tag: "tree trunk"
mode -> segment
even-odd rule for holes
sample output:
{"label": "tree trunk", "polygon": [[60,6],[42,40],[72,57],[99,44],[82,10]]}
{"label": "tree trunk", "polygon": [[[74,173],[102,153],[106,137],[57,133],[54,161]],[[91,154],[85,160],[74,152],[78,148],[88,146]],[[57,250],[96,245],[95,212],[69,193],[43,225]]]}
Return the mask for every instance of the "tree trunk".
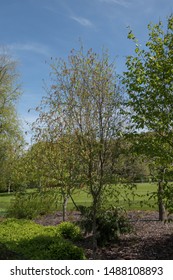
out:
{"label": "tree trunk", "polygon": [[93,240],[92,238],[93,245],[93,249],[92,247],[93,253],[93,259],[96,259],[97,253],[97,227],[96,220],[97,210],[97,206],[95,203],[93,206],[93,222],[92,226]]}
{"label": "tree trunk", "polygon": [[42,189],[42,184],[41,179],[39,179],[39,182],[38,187],[40,193]]}
{"label": "tree trunk", "polygon": [[64,195],[63,198],[63,203],[62,208],[63,214],[62,212],[63,216],[63,221],[66,221],[67,211],[67,205],[69,197],[68,195]]}
{"label": "tree trunk", "polygon": [[69,193],[69,197],[71,198],[72,202],[75,207],[77,211],[80,211],[77,205],[74,200],[72,195]]}
{"label": "tree trunk", "polygon": [[12,193],[11,192],[11,183],[9,181],[8,186],[8,194]]}
{"label": "tree trunk", "polygon": [[158,186],[158,200],[159,216],[159,220],[161,221],[165,221],[166,219],[166,212],[163,199],[163,191],[164,193],[163,184],[164,182],[163,181],[159,181]]}

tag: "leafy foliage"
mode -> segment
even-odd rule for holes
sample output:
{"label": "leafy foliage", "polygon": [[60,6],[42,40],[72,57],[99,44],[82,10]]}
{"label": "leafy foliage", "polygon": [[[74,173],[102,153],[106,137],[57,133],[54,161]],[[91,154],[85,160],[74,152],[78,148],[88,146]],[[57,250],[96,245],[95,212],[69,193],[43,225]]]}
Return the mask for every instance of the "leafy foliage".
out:
{"label": "leafy foliage", "polygon": [[[95,225],[95,217],[96,213],[99,209],[100,199],[104,186],[112,184],[116,176],[113,172],[113,160],[112,151],[110,148],[112,139],[116,139],[125,126],[124,118],[121,113],[121,108],[123,105],[123,95],[115,69],[115,64],[109,60],[108,52],[104,50],[101,55],[96,54],[91,48],[86,53],[82,45],[79,50],[72,50],[67,60],[61,59],[52,59],[50,65],[51,71],[50,75],[51,79],[51,87],[46,88],[47,95],[43,98],[41,104],[37,109],[39,113],[39,117],[33,125],[34,135],[34,139],[37,143],[43,141],[51,145],[55,155],[59,152],[59,156],[51,157],[49,163],[53,166],[52,170],[56,173],[56,180],[61,182],[62,193],[65,199],[67,198],[73,188],[79,188],[83,184],[92,198],[93,222],[93,240],[96,234]],[[93,253],[97,246],[96,241],[94,247]],[[61,149],[55,148],[60,144]]]}
{"label": "leafy foliage", "polygon": [[[62,260],[73,259],[84,259],[85,257],[82,249],[74,245],[69,241],[64,239],[61,231],[64,225],[60,225],[61,227],[59,230],[59,226],[51,226],[45,227],[34,223],[34,222],[24,220],[8,219],[0,223],[0,242],[5,245],[8,249],[13,251],[23,259],[58,259]],[[75,225],[71,224],[71,231],[74,235],[75,230],[79,235],[79,230]],[[77,235],[74,237],[77,238]]]}
{"label": "leafy foliage", "polygon": [[[23,240],[21,241],[19,245],[19,249],[17,247],[17,251],[21,251],[25,257],[25,258],[29,259],[40,260],[38,259],[45,260],[49,260],[47,259],[56,260],[58,259],[63,260],[75,260],[84,259],[84,257],[83,250],[80,248],[67,241],[60,237],[54,237],[42,235],[40,235],[28,240],[29,239]],[[25,250],[21,249],[20,248],[25,248],[23,249]]]}
{"label": "leafy foliage", "polygon": [[2,51],[0,54],[0,171],[1,175],[0,180],[0,190],[10,190],[12,184],[14,185],[16,181],[16,163],[20,155],[21,148],[24,144],[23,135],[22,135],[16,110],[16,102],[21,94],[21,90],[18,84],[18,76],[17,71],[16,62],[11,59],[12,58]]}
{"label": "leafy foliage", "polygon": [[[115,208],[113,207],[107,210],[103,209],[99,211],[96,217],[97,237],[97,241],[99,246],[105,245],[110,242],[116,242],[118,239],[119,235],[126,232],[130,232],[132,229],[124,210],[120,208]],[[92,218],[93,213],[92,209],[93,208],[89,207],[80,206],[80,210],[82,215],[82,219],[79,223],[80,227],[85,230],[85,234],[93,233],[92,232],[92,226],[93,216]]]}
{"label": "leafy foliage", "polygon": [[[172,165],[173,147],[172,139],[173,135],[173,72],[172,68],[173,62],[173,14],[167,18],[167,28],[165,29],[161,21],[157,24],[149,24],[148,27],[149,36],[146,48],[142,48],[139,44],[133,33],[130,30],[128,38],[134,41],[135,45],[135,56],[128,56],[126,62],[127,70],[124,74],[123,83],[124,81],[129,98],[127,105],[131,112],[131,117],[133,124],[134,131],[146,129],[145,130],[152,132],[152,136],[148,134],[149,137],[144,137],[144,142],[146,145],[147,138],[151,138],[145,148],[141,146],[140,153],[146,153],[153,162],[158,171],[158,202],[160,219],[162,220],[165,206],[163,202],[164,198],[164,185],[165,169]],[[160,181],[159,177],[163,177]]]}
{"label": "leafy foliage", "polygon": [[82,237],[80,228],[76,225],[73,224],[69,222],[65,222],[61,223],[58,227],[58,232],[66,239],[72,240],[73,241],[81,239]]}
{"label": "leafy foliage", "polygon": [[49,190],[44,192],[24,193],[17,193],[14,198],[11,202],[10,206],[7,212],[7,216],[16,218],[21,219],[30,219],[34,218],[39,215],[43,215],[54,211],[57,210],[58,206],[60,203],[60,198],[58,192],[58,191],[53,190]]}

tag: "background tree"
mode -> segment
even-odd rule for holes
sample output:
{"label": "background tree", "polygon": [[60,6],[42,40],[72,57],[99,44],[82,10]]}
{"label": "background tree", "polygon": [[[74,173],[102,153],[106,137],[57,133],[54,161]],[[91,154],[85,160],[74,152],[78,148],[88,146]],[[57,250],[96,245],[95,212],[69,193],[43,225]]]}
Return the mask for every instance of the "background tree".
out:
{"label": "background tree", "polygon": [[149,163],[148,159],[145,154],[139,154],[137,149],[137,140],[135,136],[135,141],[133,141],[133,139],[132,135],[127,134],[123,134],[125,135],[120,137],[114,141],[112,147],[114,151],[112,154],[113,154],[114,159],[114,166],[115,172],[117,175],[118,173],[121,178],[124,178],[124,182],[128,183],[129,182],[133,183],[142,182],[148,182],[149,180],[150,174],[149,167]]}
{"label": "background tree", "polygon": [[150,196],[157,196],[158,207],[159,211],[159,220],[163,220],[167,219],[167,210],[170,210],[165,205],[170,205],[170,201],[171,197],[165,194],[171,193],[167,191],[171,189],[171,185],[168,181],[172,181],[171,176],[172,163],[171,148],[168,143],[164,143],[162,139],[154,132],[145,132],[136,134],[130,137],[133,142],[133,150],[139,157],[143,156],[148,164],[149,172],[149,177],[152,182],[158,182],[158,188],[157,192],[155,192]]}
{"label": "background tree", "polygon": [[65,135],[61,138],[50,141],[49,134],[47,133],[49,140],[40,142],[33,144],[26,154],[25,158],[27,169],[27,177],[29,180],[29,185],[37,188],[41,192],[52,189],[53,190],[61,195],[62,203],[63,222],[66,218],[66,212],[68,200],[71,196],[75,188],[81,187],[76,176],[78,168],[77,159],[78,159],[77,152],[77,147],[75,147],[75,152],[74,149],[75,142],[73,136]]}
{"label": "background tree", "polygon": [[[167,24],[167,28],[165,31],[162,22],[154,25],[149,23],[148,27],[149,33],[149,38],[146,44],[146,48],[142,49],[134,35],[130,30],[128,38],[134,41],[136,45],[135,50],[135,56],[128,56],[126,62],[127,70],[124,74],[124,81],[129,98],[128,106],[132,109],[132,119],[135,130],[143,129],[155,132],[151,142],[148,142],[148,148],[155,158],[156,155],[154,145],[157,147],[157,151],[160,164],[160,170],[164,170],[165,162],[167,162],[166,165],[172,163],[173,131],[173,69],[173,16],[171,15],[168,19]],[[159,188],[158,197],[162,197],[164,190],[163,186],[165,181],[159,179]],[[161,209],[163,205],[159,204],[160,219],[163,220],[163,212]]]}
{"label": "background tree", "polygon": [[1,177],[0,181],[1,189],[7,189],[7,185],[10,192],[11,181],[12,175],[12,171],[15,165],[16,157],[20,155],[21,147],[24,143],[16,111],[16,102],[19,97],[21,92],[18,83],[17,85],[18,76],[16,70],[16,64],[7,54],[2,52],[0,55],[0,167]]}

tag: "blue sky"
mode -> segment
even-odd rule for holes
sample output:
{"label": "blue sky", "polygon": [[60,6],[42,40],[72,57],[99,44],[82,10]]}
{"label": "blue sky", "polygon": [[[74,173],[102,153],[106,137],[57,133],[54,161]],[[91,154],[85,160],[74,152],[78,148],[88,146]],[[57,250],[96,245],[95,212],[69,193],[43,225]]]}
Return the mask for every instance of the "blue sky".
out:
{"label": "blue sky", "polygon": [[[0,0],[0,24],[1,28],[0,35],[0,45],[6,47],[14,59],[18,60],[18,70],[20,74],[20,81],[22,85],[23,94],[19,102],[18,107],[19,117],[22,119],[24,130],[28,129],[24,121],[34,121],[36,114],[32,109],[28,114],[28,109],[35,107],[40,103],[42,97],[45,93],[43,86],[43,79],[48,80],[49,68],[45,61],[49,61],[50,57],[61,57],[66,58],[72,48],[78,49],[80,45],[79,40],[80,38],[86,50],[92,47],[96,53],[100,53],[103,47],[108,48],[111,58],[116,60],[117,68],[117,72],[121,73],[125,68],[125,59],[126,55],[133,54],[134,46],[127,38],[128,26],[132,29],[141,44],[144,45],[147,39],[147,24],[151,22],[156,23],[160,20],[166,23],[166,19],[173,11],[173,0]],[[26,139],[29,140],[29,135]]]}

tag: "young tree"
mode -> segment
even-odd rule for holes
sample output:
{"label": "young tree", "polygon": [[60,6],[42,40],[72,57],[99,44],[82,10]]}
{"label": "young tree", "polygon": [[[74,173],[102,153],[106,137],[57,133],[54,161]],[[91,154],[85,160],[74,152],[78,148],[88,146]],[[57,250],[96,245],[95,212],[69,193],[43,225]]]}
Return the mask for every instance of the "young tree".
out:
{"label": "young tree", "polygon": [[[170,165],[170,158],[172,158],[173,136],[173,87],[173,16],[171,15],[168,19],[167,24],[167,28],[165,31],[162,22],[154,25],[152,24],[148,24],[149,38],[145,48],[142,49],[134,35],[130,30],[128,38],[134,41],[136,45],[135,50],[136,55],[132,56],[128,56],[126,62],[127,70],[124,74],[124,81],[129,98],[128,104],[132,111],[132,119],[135,130],[144,129],[154,132],[154,136],[151,142],[148,142],[148,148],[152,154],[154,150],[153,159],[156,155],[153,146],[156,145],[158,154],[160,165],[160,170],[164,170],[165,161]],[[164,183],[160,178],[159,183],[159,188],[158,197],[161,197],[164,192],[163,187]],[[163,220],[163,212],[161,209],[163,205],[159,204],[160,219]],[[162,151],[162,155],[159,154],[159,150]]]}
{"label": "young tree", "polygon": [[[122,118],[121,113],[122,98],[115,70],[114,64],[109,62],[108,54],[104,51],[101,57],[94,53],[91,48],[85,55],[82,46],[79,51],[72,50],[67,62],[61,59],[54,60],[51,64],[51,71],[52,85],[47,95],[43,100],[40,109],[40,116],[36,124],[36,138],[43,138],[46,142],[57,143],[61,140],[61,146],[65,157],[66,167],[69,173],[71,167],[67,163],[70,157],[72,166],[76,165],[77,167],[74,172],[78,185],[84,184],[92,198],[92,210],[93,222],[92,226],[93,232],[93,254],[95,258],[97,246],[97,238],[96,217],[100,207],[103,194],[106,188],[115,182],[115,175],[112,169],[113,165],[111,154],[112,149],[110,149],[111,139],[115,139],[122,128]],[[71,178],[69,175],[68,180],[68,184],[74,184],[74,178],[71,182]],[[66,135],[70,138],[68,142],[62,141]],[[64,180],[66,176],[66,171],[61,179]]]}
{"label": "young tree", "polygon": [[[77,159],[78,159],[77,150],[76,148],[74,152],[74,146],[75,142],[73,136],[64,135],[64,136],[58,139],[44,141],[33,144],[26,154],[25,159],[25,164],[27,167],[27,176],[31,184],[39,189],[39,191],[43,191],[49,189],[53,189],[61,195],[62,203],[63,222],[66,220],[66,212],[68,200],[71,196],[73,192],[79,185],[78,180],[76,176],[78,168]],[[47,137],[51,136],[47,134]]]}

